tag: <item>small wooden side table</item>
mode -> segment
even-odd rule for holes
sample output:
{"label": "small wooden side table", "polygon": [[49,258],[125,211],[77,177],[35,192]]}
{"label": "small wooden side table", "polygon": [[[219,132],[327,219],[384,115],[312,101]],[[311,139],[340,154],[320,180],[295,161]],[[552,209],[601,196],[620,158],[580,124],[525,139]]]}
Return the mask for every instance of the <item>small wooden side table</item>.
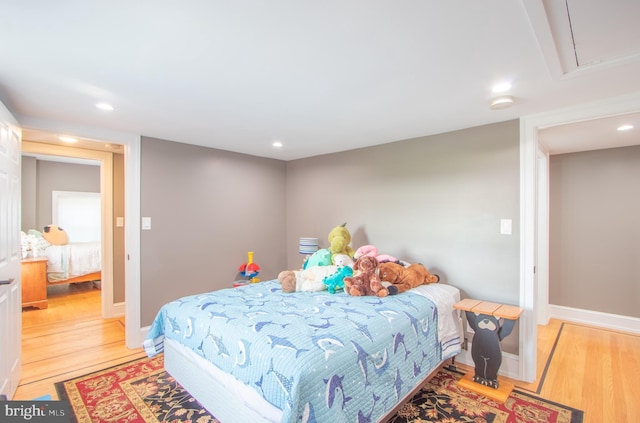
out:
{"label": "small wooden side table", "polygon": [[505,402],[514,387],[511,383],[498,381],[498,373],[502,359],[502,353],[500,342],[511,333],[517,320],[523,311],[520,307],[471,299],[464,299],[454,305],[454,308],[464,311],[469,325],[474,331],[471,354],[475,365],[475,373],[472,377],[468,372],[459,382],[460,386],[482,394],[497,401]]}
{"label": "small wooden side table", "polygon": [[47,291],[47,258],[44,257],[22,259],[21,264],[22,294],[22,307],[32,306],[41,309],[48,308]]}

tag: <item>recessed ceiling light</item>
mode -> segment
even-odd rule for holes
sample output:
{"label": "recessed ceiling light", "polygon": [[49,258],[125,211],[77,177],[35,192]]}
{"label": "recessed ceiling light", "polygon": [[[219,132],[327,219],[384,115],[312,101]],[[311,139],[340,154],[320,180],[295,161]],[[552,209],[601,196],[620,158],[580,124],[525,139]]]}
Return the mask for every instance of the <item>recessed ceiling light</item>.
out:
{"label": "recessed ceiling light", "polygon": [[276,141],[272,143],[272,146],[276,148],[281,148],[283,147],[283,143],[279,141]]}
{"label": "recessed ceiling light", "polygon": [[507,108],[512,106],[514,102],[514,97],[512,96],[501,96],[495,98],[491,100],[490,104],[490,108],[494,110]]}
{"label": "recessed ceiling light", "polygon": [[98,103],[97,102],[96,107],[102,110],[110,111],[114,110],[114,107],[112,105],[105,103]]}
{"label": "recessed ceiling light", "polygon": [[510,82],[505,82],[494,85],[492,88],[492,92],[496,93],[500,93],[508,91],[512,86]]}
{"label": "recessed ceiling light", "polygon": [[59,139],[64,142],[73,143],[75,143],[79,141],[75,138],[67,136],[59,136]]}
{"label": "recessed ceiling light", "polygon": [[628,125],[623,125],[617,128],[618,131],[625,131],[630,130],[634,128],[634,126],[632,125],[626,124]]}

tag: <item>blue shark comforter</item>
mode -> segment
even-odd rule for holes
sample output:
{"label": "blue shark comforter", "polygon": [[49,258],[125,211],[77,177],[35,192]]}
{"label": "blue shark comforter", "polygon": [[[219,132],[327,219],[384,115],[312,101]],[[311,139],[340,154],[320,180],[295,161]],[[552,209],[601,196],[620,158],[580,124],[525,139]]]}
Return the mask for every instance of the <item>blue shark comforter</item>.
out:
{"label": "blue shark comforter", "polygon": [[410,292],[383,298],[350,296],[342,292],[330,295],[327,291],[315,292],[283,293],[277,280],[237,287],[179,299],[163,306],[150,328],[145,345],[149,356],[161,351],[164,337],[176,340],[255,390],[267,401],[283,411],[282,422],[368,422],[376,420],[388,412],[421,380],[443,360],[460,350],[448,348],[444,358],[438,334],[438,312],[435,304],[426,297]]}

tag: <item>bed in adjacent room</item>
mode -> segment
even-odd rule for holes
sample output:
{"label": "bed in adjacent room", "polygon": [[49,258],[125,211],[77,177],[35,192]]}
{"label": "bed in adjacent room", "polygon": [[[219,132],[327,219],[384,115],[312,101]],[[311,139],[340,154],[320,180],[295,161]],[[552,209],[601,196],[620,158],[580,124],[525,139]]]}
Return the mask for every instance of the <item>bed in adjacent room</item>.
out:
{"label": "bed in adjacent room", "polygon": [[64,245],[50,245],[45,249],[44,254],[47,258],[47,279],[49,284],[60,284],[93,281],[101,281],[101,242],[84,242],[82,243],[71,243]]}
{"label": "bed in adjacent room", "polygon": [[101,242],[73,242],[51,243],[44,237],[42,232],[35,230],[30,230],[26,233],[22,231],[22,258],[41,257],[47,257],[46,271],[48,284],[64,284],[93,281],[100,281],[102,261],[101,252]]}
{"label": "bed in adjacent room", "polygon": [[251,421],[276,422],[306,422],[379,421],[391,413],[446,361],[460,352],[461,321],[453,305],[461,298],[456,288],[440,283],[420,286],[404,293],[383,298],[350,296],[343,292],[331,294],[326,291],[283,293],[278,280],[181,298],[163,306],[154,321],[144,344],[150,357],[164,350],[166,370],[208,410],[223,422]]}

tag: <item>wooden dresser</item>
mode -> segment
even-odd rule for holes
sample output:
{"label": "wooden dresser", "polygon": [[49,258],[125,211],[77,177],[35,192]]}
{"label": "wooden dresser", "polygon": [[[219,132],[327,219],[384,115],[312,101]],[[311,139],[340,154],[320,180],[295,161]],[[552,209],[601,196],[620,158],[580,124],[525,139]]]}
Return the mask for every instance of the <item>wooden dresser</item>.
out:
{"label": "wooden dresser", "polygon": [[36,258],[28,258],[21,261],[22,295],[22,307],[32,306],[42,309],[48,307],[47,292],[47,257],[38,257]]}

